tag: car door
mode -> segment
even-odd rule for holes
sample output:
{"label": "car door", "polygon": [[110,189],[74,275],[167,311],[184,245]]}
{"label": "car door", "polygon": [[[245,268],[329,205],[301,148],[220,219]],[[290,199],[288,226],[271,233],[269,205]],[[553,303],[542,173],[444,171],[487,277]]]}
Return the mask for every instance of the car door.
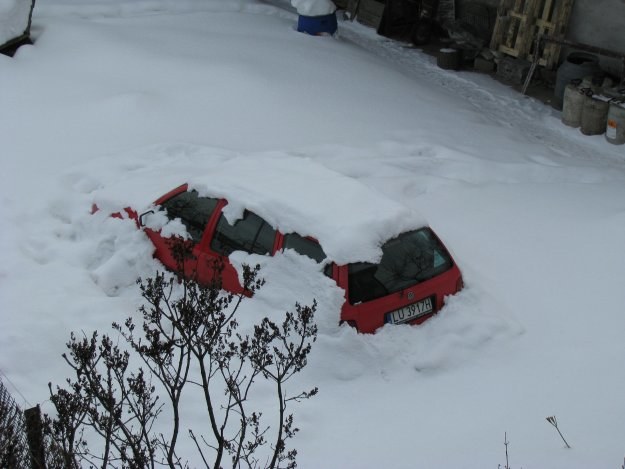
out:
{"label": "car door", "polygon": [[[144,213],[140,218],[140,224],[144,226],[144,230],[155,246],[155,256],[169,269],[189,277],[195,277],[198,271],[197,267],[199,258],[204,256],[199,247],[202,241],[207,226],[221,203],[220,199],[200,196],[195,190],[188,191],[186,185],[178,188],[162,197],[155,203],[163,212],[169,221],[179,220],[185,227],[188,237],[183,241],[173,236],[164,235],[162,229],[150,228],[150,221],[148,217],[153,215],[152,211]],[[177,254],[176,246],[184,248],[184,255]]]}
{"label": "car door", "polygon": [[217,258],[223,262],[222,279],[223,288],[234,293],[240,293],[244,291],[239,281],[237,271],[230,263],[229,256],[232,252],[237,251],[265,255],[273,255],[276,248],[277,231],[255,213],[246,210],[241,218],[232,223],[229,222],[223,213],[220,214],[213,230],[209,230],[205,245],[201,247],[199,254],[208,263]]}

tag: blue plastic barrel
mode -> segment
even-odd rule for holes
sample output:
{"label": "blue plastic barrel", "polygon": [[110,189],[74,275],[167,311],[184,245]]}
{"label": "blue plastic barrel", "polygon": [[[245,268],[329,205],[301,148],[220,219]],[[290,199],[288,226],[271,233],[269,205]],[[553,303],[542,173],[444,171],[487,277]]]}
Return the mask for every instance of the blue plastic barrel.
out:
{"label": "blue plastic barrel", "polygon": [[322,35],[326,34],[333,35],[337,30],[337,24],[336,13],[318,16],[309,16],[299,15],[297,30],[312,35]]}

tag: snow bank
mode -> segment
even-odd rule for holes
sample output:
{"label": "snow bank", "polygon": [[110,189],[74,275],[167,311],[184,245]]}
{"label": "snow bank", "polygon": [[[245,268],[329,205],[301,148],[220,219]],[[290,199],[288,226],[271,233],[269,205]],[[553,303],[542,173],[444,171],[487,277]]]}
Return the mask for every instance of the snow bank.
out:
{"label": "snow bank", "polygon": [[98,235],[94,232],[87,238],[90,242],[86,243],[83,253],[83,261],[95,284],[99,286],[106,295],[113,296],[119,296],[124,289],[130,289],[134,287],[137,279],[157,269],[157,264],[152,258],[153,246],[144,233],[136,229],[133,221],[108,218],[102,219],[98,217],[93,220],[85,220]]}
{"label": "snow bank", "polygon": [[0,0],[0,47],[12,39],[20,37],[27,31],[29,24],[30,13],[33,6],[33,0]]}
{"label": "snow bank", "polygon": [[165,13],[186,13],[206,11],[220,12],[229,11],[233,12],[248,11],[274,11],[275,7],[259,4],[253,0],[123,0],[55,0],[51,2],[47,0],[41,0],[37,7],[38,14],[47,17],[60,17],[64,18],[71,17],[107,18],[132,17]]}

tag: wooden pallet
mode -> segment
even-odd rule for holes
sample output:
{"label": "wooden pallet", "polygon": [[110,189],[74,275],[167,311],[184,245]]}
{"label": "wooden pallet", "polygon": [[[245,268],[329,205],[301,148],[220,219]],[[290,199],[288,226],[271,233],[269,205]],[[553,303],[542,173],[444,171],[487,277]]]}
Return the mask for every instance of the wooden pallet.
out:
{"label": "wooden pallet", "polygon": [[[501,0],[498,10],[496,23],[491,42],[491,49],[499,51],[514,57],[529,60],[533,59],[536,36],[541,34],[556,37],[564,37],[568,24],[574,0]],[[551,42],[541,51],[538,63],[548,69],[556,68],[559,58],[561,46]]]}
{"label": "wooden pallet", "polygon": [[356,15],[358,22],[376,29],[378,28],[384,11],[386,0],[359,0]]}

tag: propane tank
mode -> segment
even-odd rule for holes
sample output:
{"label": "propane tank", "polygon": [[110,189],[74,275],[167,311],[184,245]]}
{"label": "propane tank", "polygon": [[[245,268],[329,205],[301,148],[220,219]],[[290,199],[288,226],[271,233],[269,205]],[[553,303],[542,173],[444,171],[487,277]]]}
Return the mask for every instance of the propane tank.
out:
{"label": "propane tank", "polygon": [[617,101],[613,100],[610,102],[607,119],[606,134],[605,136],[607,141],[613,144],[618,145],[625,144],[625,101]]}

